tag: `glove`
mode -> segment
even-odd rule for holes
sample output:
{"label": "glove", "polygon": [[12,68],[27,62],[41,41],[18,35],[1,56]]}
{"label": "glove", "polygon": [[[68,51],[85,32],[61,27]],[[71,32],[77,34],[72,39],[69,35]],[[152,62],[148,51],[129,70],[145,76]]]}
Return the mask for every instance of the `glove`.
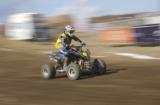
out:
{"label": "glove", "polygon": [[85,46],[87,44],[83,42],[82,41],[82,46]]}

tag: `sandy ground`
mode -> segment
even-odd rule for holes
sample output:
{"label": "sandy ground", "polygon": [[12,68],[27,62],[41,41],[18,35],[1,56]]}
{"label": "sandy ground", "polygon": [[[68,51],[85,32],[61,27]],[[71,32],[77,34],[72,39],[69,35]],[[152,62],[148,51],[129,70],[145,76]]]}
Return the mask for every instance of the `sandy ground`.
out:
{"label": "sandy ground", "polygon": [[[48,61],[47,55],[38,53],[43,50],[48,50],[52,47],[44,45],[40,45],[36,43],[33,44],[28,42],[24,42],[8,41],[4,39],[1,39],[0,44],[0,48],[4,49],[0,51],[0,105],[160,105],[160,60],[152,60],[134,59],[126,57],[114,55],[112,52],[128,52],[133,53],[144,54],[157,57],[160,57],[160,47],[122,47],[92,46],[88,47],[93,51],[93,55],[97,56],[101,55],[106,62],[110,71],[106,74],[101,76],[86,77],[77,81],[72,81],[68,80],[65,76],[58,77],[54,79],[48,80],[44,80],[41,76],[40,69],[41,65]],[[3,50],[5,49],[13,49],[11,50]]]}

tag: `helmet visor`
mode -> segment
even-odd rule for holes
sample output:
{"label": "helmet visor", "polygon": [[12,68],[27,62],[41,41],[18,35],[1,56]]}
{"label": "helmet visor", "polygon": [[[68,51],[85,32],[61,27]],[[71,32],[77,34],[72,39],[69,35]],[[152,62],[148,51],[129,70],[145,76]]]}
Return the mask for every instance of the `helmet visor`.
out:
{"label": "helmet visor", "polygon": [[75,32],[75,30],[70,30],[70,32],[71,34]]}

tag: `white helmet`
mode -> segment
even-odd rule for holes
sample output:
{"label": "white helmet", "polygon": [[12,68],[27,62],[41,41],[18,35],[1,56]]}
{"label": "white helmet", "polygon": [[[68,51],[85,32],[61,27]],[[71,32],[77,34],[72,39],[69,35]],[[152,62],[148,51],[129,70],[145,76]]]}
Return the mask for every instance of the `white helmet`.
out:
{"label": "white helmet", "polygon": [[69,25],[65,26],[65,33],[69,35],[70,35],[75,32],[75,31],[74,27],[73,27]]}

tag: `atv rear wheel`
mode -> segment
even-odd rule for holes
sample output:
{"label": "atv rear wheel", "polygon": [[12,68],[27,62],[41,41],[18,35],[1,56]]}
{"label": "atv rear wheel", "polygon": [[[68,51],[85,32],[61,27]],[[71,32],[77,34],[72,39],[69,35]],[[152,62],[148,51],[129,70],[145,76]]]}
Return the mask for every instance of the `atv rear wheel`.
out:
{"label": "atv rear wheel", "polygon": [[50,65],[46,64],[44,64],[41,69],[42,77],[45,79],[50,79],[55,77],[56,75],[56,71],[54,67]]}
{"label": "atv rear wheel", "polygon": [[76,63],[72,63],[68,65],[66,73],[67,73],[67,77],[71,80],[78,80],[80,78],[80,74],[79,65],[75,64]]}

